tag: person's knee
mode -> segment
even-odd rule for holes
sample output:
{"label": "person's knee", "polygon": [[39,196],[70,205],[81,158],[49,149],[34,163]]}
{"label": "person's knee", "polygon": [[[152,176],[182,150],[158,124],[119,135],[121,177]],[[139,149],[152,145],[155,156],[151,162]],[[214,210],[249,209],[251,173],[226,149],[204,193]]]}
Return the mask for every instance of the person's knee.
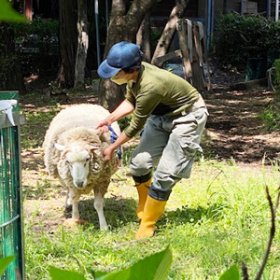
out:
{"label": "person's knee", "polygon": [[146,152],[141,152],[143,153],[139,153],[135,156],[132,159],[129,166],[132,176],[134,176],[139,177],[144,176],[151,172],[152,166],[153,168],[153,163],[152,158],[150,154]]}

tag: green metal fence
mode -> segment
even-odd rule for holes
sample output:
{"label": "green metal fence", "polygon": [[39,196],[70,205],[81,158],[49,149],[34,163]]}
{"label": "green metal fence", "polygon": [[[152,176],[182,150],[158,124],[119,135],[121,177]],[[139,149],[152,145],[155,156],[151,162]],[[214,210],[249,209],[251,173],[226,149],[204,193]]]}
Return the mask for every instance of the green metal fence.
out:
{"label": "green metal fence", "polygon": [[[24,279],[24,264],[22,218],[21,182],[20,151],[20,123],[22,123],[18,105],[13,108],[13,117],[15,126],[12,125],[4,111],[0,111],[0,258],[11,256],[15,256],[15,260],[9,266],[0,280],[15,280]],[[18,99],[18,95],[17,91],[3,92],[0,91],[0,101],[3,100]]]}

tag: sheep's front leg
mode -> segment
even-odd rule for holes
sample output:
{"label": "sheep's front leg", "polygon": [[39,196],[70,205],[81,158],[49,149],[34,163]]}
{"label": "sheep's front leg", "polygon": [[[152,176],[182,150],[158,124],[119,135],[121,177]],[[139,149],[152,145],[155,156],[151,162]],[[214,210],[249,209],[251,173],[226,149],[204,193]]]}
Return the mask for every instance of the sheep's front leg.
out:
{"label": "sheep's front leg", "polygon": [[95,194],[94,203],[94,207],[96,210],[98,215],[100,227],[101,230],[107,230],[108,228],[108,226],[105,218],[104,211],[104,195],[102,193],[98,192],[96,193]]}
{"label": "sheep's front leg", "polygon": [[66,196],[65,204],[65,208],[66,210],[71,209],[72,209],[72,200],[70,196],[70,191],[69,188]]}
{"label": "sheep's front leg", "polygon": [[85,222],[81,220],[80,219],[78,205],[80,197],[80,195],[76,192],[70,188],[66,199],[66,206],[68,206],[72,205],[72,216],[70,219],[66,219],[66,220],[64,223],[64,225],[68,227],[73,228],[80,224],[82,224]]}
{"label": "sheep's front leg", "polygon": [[78,205],[80,197],[80,194],[78,193],[74,190],[70,188],[69,188],[66,199],[66,203],[65,203],[66,208],[72,206],[72,219],[75,220],[79,220],[80,217],[79,212]]}

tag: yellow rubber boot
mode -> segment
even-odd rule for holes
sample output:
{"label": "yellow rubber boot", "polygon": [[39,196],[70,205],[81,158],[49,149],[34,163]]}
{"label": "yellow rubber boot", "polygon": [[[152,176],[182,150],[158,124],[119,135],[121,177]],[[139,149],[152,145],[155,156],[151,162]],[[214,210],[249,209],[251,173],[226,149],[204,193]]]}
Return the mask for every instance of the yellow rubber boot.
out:
{"label": "yellow rubber boot", "polygon": [[149,196],[148,195],[146,202],[140,226],[136,234],[136,238],[137,240],[149,237],[152,237],[156,228],[155,225],[159,218],[160,218],[164,211],[165,207],[167,201],[163,201],[157,200]]}
{"label": "yellow rubber boot", "polygon": [[141,183],[140,184],[136,186],[138,194],[138,206],[136,210],[137,215],[140,220],[142,219],[144,208],[148,194],[149,188],[151,184],[152,179],[149,179],[148,181]]}

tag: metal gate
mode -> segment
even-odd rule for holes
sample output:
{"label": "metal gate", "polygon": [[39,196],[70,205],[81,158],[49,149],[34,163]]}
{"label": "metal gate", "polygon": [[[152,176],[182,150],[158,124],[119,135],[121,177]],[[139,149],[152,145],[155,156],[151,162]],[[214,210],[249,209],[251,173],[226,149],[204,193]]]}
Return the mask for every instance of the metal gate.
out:
{"label": "metal gate", "polygon": [[[24,264],[23,241],[22,212],[21,183],[20,150],[20,123],[22,123],[18,105],[15,105],[18,99],[18,92],[14,91],[6,92],[0,92],[0,259],[9,256],[15,256],[15,260],[10,265],[0,279],[3,280],[15,280],[24,279]],[[12,100],[10,104],[15,103],[8,108],[6,105],[10,102],[6,100]]]}

